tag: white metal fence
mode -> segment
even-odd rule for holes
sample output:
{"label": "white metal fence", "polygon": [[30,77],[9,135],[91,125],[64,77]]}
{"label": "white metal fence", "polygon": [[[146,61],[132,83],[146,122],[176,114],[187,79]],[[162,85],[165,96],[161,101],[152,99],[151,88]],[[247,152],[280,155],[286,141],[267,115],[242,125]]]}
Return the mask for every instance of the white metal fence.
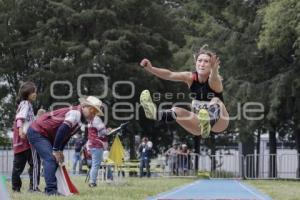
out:
{"label": "white metal fence", "polygon": [[267,155],[249,155],[245,156],[244,163],[244,174],[245,178],[250,179],[300,179],[299,174],[299,164],[300,154],[283,154],[279,155],[273,154]]}
{"label": "white metal fence", "polygon": [[0,147],[0,174],[7,175],[11,173],[13,164],[13,150],[12,152],[11,147]]}
{"label": "white metal fence", "polygon": [[[3,147],[4,146],[0,147],[0,175],[2,175],[11,176],[13,164],[14,156],[13,150],[12,150],[11,146],[7,146]],[[72,164],[74,150],[73,149],[69,149],[67,148],[64,152],[66,163],[71,164]],[[24,174],[26,174],[28,170],[24,170]]]}
{"label": "white metal fence", "polygon": [[[288,154],[272,155],[268,154],[260,155],[254,154],[243,156],[236,154],[206,155],[191,153],[189,154],[174,154],[164,158],[156,159],[151,166],[151,171],[154,173],[159,173],[165,176],[197,176],[201,171],[209,174],[210,178],[235,178],[258,179],[300,179],[299,173],[300,161],[300,154]],[[0,147],[0,174],[10,176],[11,174],[13,162],[13,152],[10,147]],[[73,156],[73,149],[68,149],[64,152],[66,161],[71,165]],[[156,165],[156,168],[152,167]]]}
{"label": "white metal fence", "polygon": [[[243,156],[238,154],[226,155],[203,155],[197,154],[185,155],[184,159],[180,158],[183,156],[178,154],[168,159],[167,163],[168,167],[166,167],[166,174],[175,176],[182,175],[184,176],[189,175],[196,175],[200,172],[207,172],[211,178],[235,178],[258,179],[300,179],[299,174],[300,158],[300,154],[288,154],[274,155],[270,154],[260,155],[254,154]],[[187,173],[182,173],[183,168]],[[187,165],[186,161],[187,157],[189,161]],[[186,166],[185,168],[182,166]]]}

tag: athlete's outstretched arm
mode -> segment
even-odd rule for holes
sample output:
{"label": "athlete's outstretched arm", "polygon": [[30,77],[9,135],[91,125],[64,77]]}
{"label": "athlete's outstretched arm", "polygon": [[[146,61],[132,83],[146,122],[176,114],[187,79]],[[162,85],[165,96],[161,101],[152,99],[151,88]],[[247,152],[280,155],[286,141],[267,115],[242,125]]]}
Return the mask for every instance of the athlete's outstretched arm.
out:
{"label": "athlete's outstretched arm", "polygon": [[222,78],[221,77],[219,74],[219,66],[220,62],[218,57],[215,55],[214,54],[211,58],[211,62],[212,66],[211,71],[209,78],[209,84],[212,89],[216,92],[222,92],[223,90]]}
{"label": "athlete's outstretched arm", "polygon": [[179,81],[187,83],[189,86],[191,83],[192,77],[192,73],[190,72],[173,72],[167,69],[154,67],[148,59],[143,59],[140,64],[141,66],[145,68],[145,70],[151,73],[160,78],[167,80],[175,81]]}

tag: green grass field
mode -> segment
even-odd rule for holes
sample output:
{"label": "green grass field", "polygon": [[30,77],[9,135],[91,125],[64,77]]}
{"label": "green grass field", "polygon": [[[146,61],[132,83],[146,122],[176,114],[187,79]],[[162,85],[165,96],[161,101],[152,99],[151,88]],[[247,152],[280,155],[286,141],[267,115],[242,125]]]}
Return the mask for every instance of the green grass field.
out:
{"label": "green grass field", "polygon": [[[164,191],[167,191],[173,188],[194,181],[191,179],[178,179],[180,178],[173,179],[169,179],[163,178],[159,179],[155,178],[142,178],[144,179],[136,178],[128,178],[124,179],[117,184],[108,184],[104,183],[99,185],[95,188],[89,188],[85,182],[83,177],[73,177],[72,179],[74,183],[79,190],[81,195],[77,195],[71,196],[72,200],[136,200],[145,199],[150,196],[152,196]],[[44,195],[40,194],[33,194],[26,192],[28,183],[24,181],[24,186],[23,190],[21,194],[13,193],[11,196],[13,200],[45,200],[49,199],[54,200],[61,200],[68,199],[65,197],[48,197]],[[42,190],[43,186],[40,187]]]}
{"label": "green grass field", "polygon": [[[80,195],[76,195],[69,198],[76,200],[95,200],[93,199],[102,200],[141,200],[146,198],[171,189],[178,186],[194,181],[194,179],[180,178],[152,178],[148,179],[130,178],[123,179],[120,183],[116,184],[108,184],[104,183],[99,185],[95,188],[89,188],[84,182],[84,177],[73,177],[72,179],[80,191]],[[292,181],[272,181],[260,180],[258,181],[245,181],[246,183],[255,187],[259,190],[269,195],[275,200],[300,200],[300,182]],[[49,199],[54,200],[64,200],[68,197],[48,197],[42,194],[30,193],[27,192],[28,181],[24,181],[23,186],[23,190],[21,194],[15,193],[11,193],[12,200],[45,200]],[[10,182],[8,186],[10,189]],[[42,189],[44,186],[39,187]]]}
{"label": "green grass field", "polygon": [[255,187],[259,190],[267,194],[275,200],[300,200],[300,181],[293,181],[265,180],[257,180],[255,181],[245,181],[246,183]]}

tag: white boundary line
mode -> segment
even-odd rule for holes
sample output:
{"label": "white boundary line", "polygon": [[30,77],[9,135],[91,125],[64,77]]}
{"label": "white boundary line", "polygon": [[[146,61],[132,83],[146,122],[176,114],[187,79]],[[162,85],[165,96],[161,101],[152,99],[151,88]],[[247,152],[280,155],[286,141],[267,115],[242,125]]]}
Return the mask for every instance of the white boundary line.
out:
{"label": "white boundary line", "polygon": [[154,198],[156,199],[161,199],[172,194],[174,194],[185,189],[186,189],[186,188],[199,183],[200,182],[202,181],[200,180],[195,182],[194,182],[183,187],[176,189],[173,191],[167,193],[161,196],[158,196]]}
{"label": "white boundary line", "polygon": [[264,197],[256,193],[248,188],[244,185],[238,181],[234,181],[236,182],[244,189],[255,196],[259,198],[259,200],[266,200]]}
{"label": "white boundary line", "polygon": [[[176,187],[173,191],[167,192],[164,194],[160,196],[159,195],[154,197],[153,199],[163,199],[170,195],[173,195],[187,188],[188,187],[192,186],[196,184],[197,184],[203,180],[199,180],[197,181],[192,183],[184,186],[184,187],[176,189]],[[270,200],[268,199],[267,199],[263,196],[259,194],[256,193],[238,181],[236,180],[233,182],[235,182],[239,185],[245,190],[256,197],[257,198],[259,199],[257,200]]]}

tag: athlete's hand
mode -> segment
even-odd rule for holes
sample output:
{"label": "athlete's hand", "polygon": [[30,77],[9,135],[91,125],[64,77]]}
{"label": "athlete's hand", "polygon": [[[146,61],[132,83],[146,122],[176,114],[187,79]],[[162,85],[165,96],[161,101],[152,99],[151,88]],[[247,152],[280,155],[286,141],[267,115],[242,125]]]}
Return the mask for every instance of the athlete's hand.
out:
{"label": "athlete's hand", "polygon": [[145,57],[140,63],[141,66],[145,68],[151,68],[152,66],[151,62],[147,59]]}
{"label": "athlete's hand", "polygon": [[64,156],[62,152],[60,151],[53,151],[53,155],[55,158],[58,164],[59,163],[60,164],[64,162]]}
{"label": "athlete's hand", "polygon": [[218,69],[220,64],[220,61],[218,56],[214,54],[211,58],[211,66],[212,70]]}

